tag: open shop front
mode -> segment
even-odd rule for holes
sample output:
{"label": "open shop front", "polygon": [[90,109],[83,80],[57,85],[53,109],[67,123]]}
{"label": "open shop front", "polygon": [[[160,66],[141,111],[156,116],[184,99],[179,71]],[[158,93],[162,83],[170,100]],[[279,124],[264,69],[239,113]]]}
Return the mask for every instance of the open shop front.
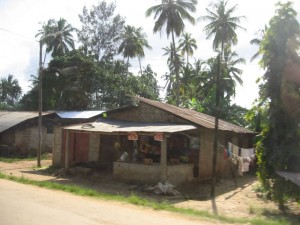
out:
{"label": "open shop front", "polygon": [[[127,122],[121,121],[108,121],[110,120],[92,123],[88,126],[78,125],[65,128],[67,132],[66,139],[68,139],[68,135],[73,132],[88,133],[93,136],[97,135],[99,142],[98,148],[99,152],[97,159],[89,159],[90,162],[96,160],[104,162],[111,162],[112,173],[114,177],[124,180],[132,180],[150,183],[153,182],[163,182],[167,181],[173,184],[176,184],[192,180],[194,175],[194,162],[195,156],[192,151],[199,151],[199,142],[197,145],[197,138],[193,138],[188,132],[195,131],[196,127],[192,125],[164,124]],[[68,168],[70,163],[68,153],[70,153],[70,145],[66,143],[66,148],[65,167]],[[96,151],[89,146],[90,151]]]}

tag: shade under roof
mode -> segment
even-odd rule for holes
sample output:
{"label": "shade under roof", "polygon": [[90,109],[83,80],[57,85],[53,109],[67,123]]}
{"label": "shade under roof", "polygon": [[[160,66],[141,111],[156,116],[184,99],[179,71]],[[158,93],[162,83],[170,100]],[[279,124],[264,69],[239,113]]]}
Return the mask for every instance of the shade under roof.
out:
{"label": "shade under roof", "polygon": [[109,133],[127,133],[131,132],[144,133],[171,133],[197,129],[197,127],[193,125],[188,125],[169,123],[155,123],[137,122],[119,121],[103,120],[99,122],[95,122],[87,124],[83,124],[70,126],[63,128],[66,130],[78,131],[83,132]]}

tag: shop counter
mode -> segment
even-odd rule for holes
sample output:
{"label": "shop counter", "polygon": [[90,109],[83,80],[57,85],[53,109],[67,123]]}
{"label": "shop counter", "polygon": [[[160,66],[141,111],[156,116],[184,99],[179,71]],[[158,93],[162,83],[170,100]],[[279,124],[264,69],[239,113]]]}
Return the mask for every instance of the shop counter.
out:
{"label": "shop counter", "polygon": [[[156,183],[161,181],[161,168],[159,163],[155,163],[148,165],[140,163],[126,162],[114,162],[113,169],[113,173],[114,177],[124,180],[133,181],[138,181],[146,183]],[[172,184],[175,185],[185,182],[192,181],[193,177],[193,164],[185,164],[181,164],[171,165],[167,164],[167,181]]]}

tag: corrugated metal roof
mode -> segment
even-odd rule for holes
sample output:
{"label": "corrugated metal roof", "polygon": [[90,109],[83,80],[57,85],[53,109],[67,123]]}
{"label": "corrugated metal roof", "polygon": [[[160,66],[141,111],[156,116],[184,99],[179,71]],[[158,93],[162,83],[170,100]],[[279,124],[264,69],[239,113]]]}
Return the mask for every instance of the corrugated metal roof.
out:
{"label": "corrugated metal roof", "polygon": [[57,115],[62,118],[69,119],[88,119],[94,117],[103,113],[105,111],[63,111],[61,112],[56,112]]}
{"label": "corrugated metal roof", "polygon": [[[210,116],[196,111],[184,108],[179,107],[165,103],[163,103],[156,101],[136,96],[130,96],[140,101],[149,105],[151,105],[158,108],[171,113],[189,121],[207,128],[212,129],[214,128],[215,124],[215,117]],[[219,120],[219,129],[222,130],[228,131],[232,131],[236,133],[245,133],[254,134],[256,133],[247,129],[222,120]]]}
{"label": "corrugated metal roof", "polygon": [[[10,111],[0,111],[0,132],[2,132],[22,122],[33,118],[38,117],[38,112],[22,112],[14,111],[16,112]],[[48,113],[43,113],[43,115],[46,115],[50,113]]]}
{"label": "corrugated metal roof", "polygon": [[100,121],[87,124],[74,125],[63,128],[69,130],[85,132],[110,133],[124,133],[133,132],[156,133],[160,132],[165,133],[170,133],[179,132],[183,131],[196,129],[198,127],[191,125],[185,125],[170,123],[149,123],[141,122],[115,121],[104,119]]}

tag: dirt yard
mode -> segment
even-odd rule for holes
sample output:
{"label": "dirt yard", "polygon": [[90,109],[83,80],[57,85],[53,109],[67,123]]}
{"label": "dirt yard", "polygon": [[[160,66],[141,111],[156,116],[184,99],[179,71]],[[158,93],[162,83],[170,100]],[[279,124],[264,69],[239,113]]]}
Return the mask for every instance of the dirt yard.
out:
{"label": "dirt yard", "polygon": [[[65,184],[75,184],[85,187],[92,188],[104,193],[114,194],[129,195],[134,192],[135,194],[149,199],[164,200],[169,202],[179,207],[198,209],[212,212],[211,201],[209,198],[210,192],[210,182],[194,182],[187,185],[175,187],[181,194],[181,196],[159,196],[145,190],[151,185],[124,182],[118,181],[112,178],[111,174],[107,173],[94,173],[87,176],[81,175],[65,175],[62,170],[51,171],[43,169],[36,169],[36,161],[21,161],[14,163],[8,163],[0,162],[0,171],[8,175],[21,176],[31,179],[38,180],[45,180],[57,182]],[[260,186],[257,180],[253,175],[246,175],[237,178],[237,186],[233,179],[223,179],[218,181],[216,189],[217,193],[216,202],[219,214],[234,217],[253,217],[259,215],[275,216],[280,214],[276,205],[272,202],[259,197],[259,193],[254,191]],[[300,218],[300,205],[295,203],[289,203],[289,215]],[[46,167],[51,164],[51,160],[43,160],[41,166]]]}

